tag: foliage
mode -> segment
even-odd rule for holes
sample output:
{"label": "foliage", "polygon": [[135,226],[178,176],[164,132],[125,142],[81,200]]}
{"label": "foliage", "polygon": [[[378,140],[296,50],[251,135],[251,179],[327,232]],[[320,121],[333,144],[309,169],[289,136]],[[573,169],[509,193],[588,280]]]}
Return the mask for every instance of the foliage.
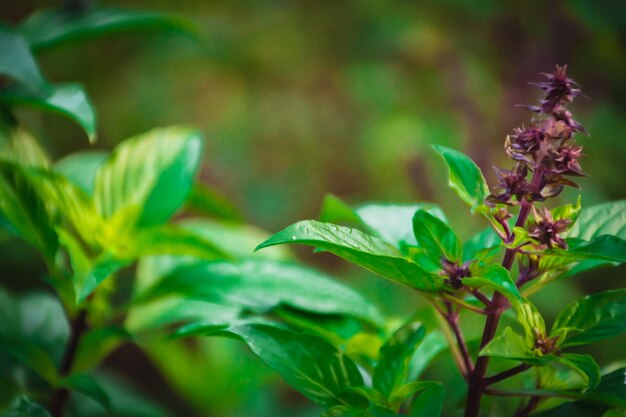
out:
{"label": "foliage", "polygon": [[[583,175],[580,165],[581,150],[572,137],[586,131],[566,107],[581,92],[560,66],[537,86],[547,94],[538,106],[525,106],[540,115],[527,128],[516,129],[505,141],[505,150],[516,166],[496,171],[500,183],[491,189],[479,167],[464,153],[439,145],[433,147],[447,165],[449,187],[490,227],[463,243],[440,206],[430,203],[405,204],[371,203],[353,207],[329,194],[318,220],[300,221],[271,236],[244,221],[232,203],[198,179],[204,151],[203,134],[188,125],[158,128],[122,141],[110,152],[76,152],[54,162],[30,131],[13,117],[14,107],[23,104],[65,115],[79,125],[93,143],[97,137],[96,112],[83,87],[77,84],[50,84],[32,54],[68,42],[128,29],[171,28],[195,31],[188,21],[162,13],[96,8],[80,11],[61,9],[39,11],[15,28],[0,28],[0,74],[8,80],[0,91],[0,226],[34,247],[47,267],[45,282],[54,292],[16,295],[0,289],[0,379],[2,416],[120,415],[167,415],[160,405],[127,387],[98,366],[123,344],[131,344],[157,358],[164,339],[180,343],[169,347],[180,365],[195,372],[193,354],[178,339],[198,343],[200,337],[225,337],[239,341],[298,392],[322,408],[322,416],[434,416],[456,413],[459,400],[465,400],[465,417],[475,417],[502,398],[520,397],[517,415],[600,415],[626,409],[623,370],[607,363],[600,366],[593,357],[570,349],[626,333],[626,294],[620,289],[585,296],[564,308],[550,327],[529,297],[553,282],[593,268],[625,263],[624,201],[584,207],[579,202],[549,209],[541,203],[575,184],[571,178]],[[333,254],[420,295],[429,306],[400,321],[388,318],[365,296],[321,271],[300,264],[282,245],[301,244]],[[455,362],[464,385],[431,380],[440,358]],[[486,318],[482,335],[475,335],[466,328],[476,314]],[[505,369],[488,375],[490,363]],[[169,368],[171,379],[186,379]],[[493,403],[480,402],[484,395],[496,398]]]}

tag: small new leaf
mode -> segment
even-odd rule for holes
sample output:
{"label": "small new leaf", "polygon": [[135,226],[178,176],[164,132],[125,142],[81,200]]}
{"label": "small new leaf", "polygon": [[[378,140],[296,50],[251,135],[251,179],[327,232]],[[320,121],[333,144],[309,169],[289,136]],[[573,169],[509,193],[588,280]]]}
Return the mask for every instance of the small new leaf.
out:
{"label": "small new leaf", "polygon": [[465,202],[474,209],[483,203],[485,199],[489,194],[489,189],[485,180],[478,166],[466,155],[458,151],[434,144],[433,148],[443,157],[449,168],[449,185],[459,196]]}
{"label": "small new leaf", "polygon": [[460,241],[448,224],[424,210],[418,210],[414,215],[412,220],[414,233],[418,244],[427,254],[433,260],[439,262],[443,256],[447,260],[456,262],[460,261],[462,256],[462,247]]}

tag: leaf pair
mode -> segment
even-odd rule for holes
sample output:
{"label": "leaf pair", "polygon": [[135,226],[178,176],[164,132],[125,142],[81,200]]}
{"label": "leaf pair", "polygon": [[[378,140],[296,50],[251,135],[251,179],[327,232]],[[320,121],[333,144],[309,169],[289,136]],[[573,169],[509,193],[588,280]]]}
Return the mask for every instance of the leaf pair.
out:
{"label": "leaf pair", "polygon": [[[550,333],[548,335],[542,318],[532,304],[525,300],[516,310],[518,318],[524,329],[525,337],[519,335],[509,327],[482,350],[481,355],[492,356],[515,360],[532,365],[541,366],[560,364],[575,372],[581,377],[585,387],[593,387],[599,373],[599,369],[591,357],[587,355],[566,354],[558,355],[554,354],[564,348],[592,343],[603,339],[613,337],[626,331],[626,290],[612,290],[584,297],[565,308],[557,317]],[[544,354],[540,350],[540,340],[554,344],[550,350],[555,353]],[[557,375],[549,377],[553,380]]]}

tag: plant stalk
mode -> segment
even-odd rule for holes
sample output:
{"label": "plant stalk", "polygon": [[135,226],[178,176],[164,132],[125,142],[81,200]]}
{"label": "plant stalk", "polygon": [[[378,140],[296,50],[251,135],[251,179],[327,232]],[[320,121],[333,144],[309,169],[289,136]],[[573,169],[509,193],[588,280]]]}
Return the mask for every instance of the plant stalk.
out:
{"label": "plant stalk", "polygon": [[[60,378],[67,376],[71,371],[76,355],[80,340],[83,335],[87,330],[87,309],[80,309],[75,317],[70,324],[70,333],[68,342],[58,372]],[[49,410],[51,417],[62,417],[64,409],[69,398],[70,392],[66,387],[58,387],[54,391],[50,405]]]}
{"label": "plant stalk", "polygon": [[[478,417],[480,412],[480,406],[481,400],[485,387],[485,376],[489,361],[489,356],[478,356],[474,370],[468,380],[469,385],[468,390],[468,395],[464,417]],[[493,297],[490,309],[490,313],[487,317],[480,345],[480,349],[484,348],[495,336],[500,318],[506,307],[507,301],[505,297],[500,293],[496,292]],[[532,208],[532,203],[523,200],[515,225],[517,227],[524,227]],[[512,267],[518,250],[512,248],[508,248],[505,253],[502,263],[503,267],[510,271]],[[531,185],[535,191],[539,192],[543,181],[544,169],[538,166],[533,174]]]}

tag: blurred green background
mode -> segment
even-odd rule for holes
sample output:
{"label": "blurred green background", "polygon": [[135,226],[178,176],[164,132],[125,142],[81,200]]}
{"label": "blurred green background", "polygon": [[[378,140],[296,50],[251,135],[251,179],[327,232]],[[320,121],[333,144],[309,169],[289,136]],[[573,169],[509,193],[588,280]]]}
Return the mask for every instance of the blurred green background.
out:
{"label": "blurred green background", "polygon": [[[582,166],[590,176],[580,181],[584,205],[626,197],[626,3],[614,0],[576,1],[351,0],[341,1],[231,0],[138,0],[130,1],[99,1],[97,5],[155,9],[176,12],[194,21],[200,29],[198,37],[176,32],[121,33],[56,49],[38,56],[46,76],[53,82],[79,81],[85,85],[99,114],[99,140],[95,148],[109,149],[124,138],[160,126],[183,123],[199,126],[207,138],[203,180],[217,187],[241,208],[249,222],[273,232],[297,220],[316,217],[325,193],[331,192],[348,201],[434,201],[440,203],[465,239],[484,225],[472,217],[446,186],[445,169],[428,145],[436,143],[463,150],[475,159],[493,185],[493,165],[509,166],[502,148],[505,135],[530,119],[531,113],[514,105],[538,101],[540,92],[526,84],[540,79],[538,73],[552,70],[556,64],[568,64],[570,76],[580,83],[589,99],[579,98],[571,108],[592,136],[577,138],[586,151]],[[130,344],[112,355],[104,366],[119,373],[178,415],[251,416],[315,416],[316,410],[291,391],[234,341],[220,340],[196,346],[185,360],[166,346],[146,357]],[[300,250],[305,260],[345,278],[368,294],[391,316],[407,315],[417,304],[416,297],[325,255],[314,255]],[[32,129],[55,158],[89,147],[80,129],[63,118],[23,108],[17,116]],[[535,298],[549,318],[580,293],[624,286],[624,268],[598,271],[554,286]],[[44,270],[30,247],[13,239],[0,242],[3,281],[16,291],[45,287],[37,280]],[[53,1],[17,0],[0,2],[0,17],[7,23],[15,24],[36,9],[59,4]],[[594,346],[602,365],[615,360],[625,361],[626,338]],[[560,200],[572,201],[579,192],[571,189]]]}

